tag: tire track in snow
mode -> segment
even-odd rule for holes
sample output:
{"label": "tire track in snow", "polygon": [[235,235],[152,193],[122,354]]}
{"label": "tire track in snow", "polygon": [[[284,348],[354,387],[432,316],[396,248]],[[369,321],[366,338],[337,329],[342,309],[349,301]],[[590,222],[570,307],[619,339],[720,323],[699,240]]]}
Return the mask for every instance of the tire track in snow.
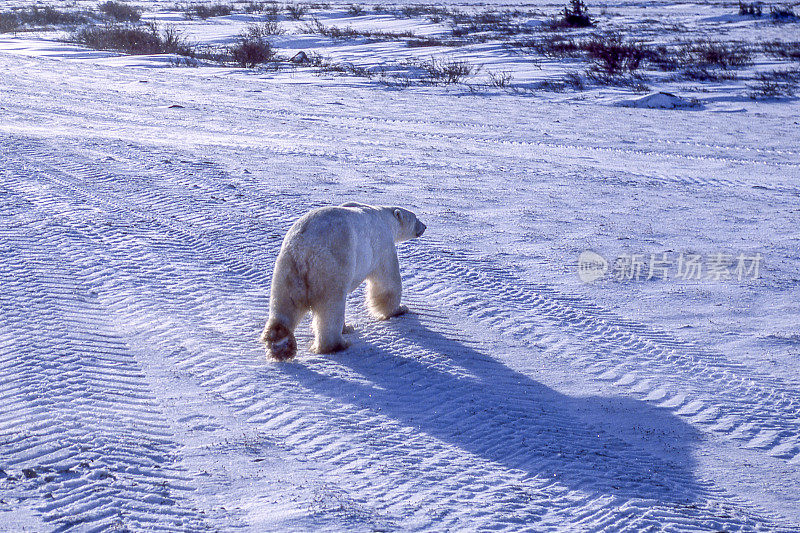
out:
{"label": "tire track in snow", "polygon": [[[584,166],[606,169],[607,163],[586,161],[586,154],[601,154],[637,157],[669,161],[675,159],[692,160],[747,167],[800,168],[800,163],[794,160],[782,161],[736,157],[727,155],[713,156],[647,149],[624,148],[555,141],[508,138],[507,128],[495,125],[489,128],[506,134],[492,137],[485,135],[485,128],[470,124],[479,133],[467,134],[456,131],[444,133],[415,130],[400,130],[370,127],[374,124],[407,126],[411,124],[437,126],[446,121],[416,121],[342,116],[260,110],[264,116],[293,118],[300,122],[307,120],[324,121],[327,125],[357,133],[358,137],[343,138],[318,132],[313,135],[291,131],[259,132],[257,136],[232,136],[225,130],[209,130],[216,142],[231,147],[240,147],[249,143],[260,151],[280,156],[307,156],[311,158],[323,158],[344,163],[364,163],[364,152],[369,152],[369,160],[375,164],[393,166],[415,166],[430,171],[443,171],[492,173],[498,169],[494,166],[480,163],[483,157],[473,157],[471,161],[445,162],[429,158],[421,159],[417,156],[399,157],[395,154],[399,137],[417,139],[422,141],[441,143],[445,149],[457,140],[462,150],[469,145],[473,151],[493,147],[503,152],[510,148],[533,148],[531,158],[542,159],[579,158]],[[676,176],[665,173],[639,175],[624,171],[621,167],[613,169],[615,173],[623,173],[652,182],[686,184],[698,186],[751,187],[791,194],[800,193],[800,188],[789,183],[770,184],[759,181],[706,176],[706,168],[697,176],[688,175]],[[800,153],[788,150],[751,148],[741,146],[703,143],[690,141],[654,140],[666,146],[687,146],[772,155],[796,156]],[[330,150],[330,145],[348,145],[347,149]],[[719,174],[730,175],[732,168],[720,168]],[[469,123],[454,122],[451,126],[456,127]],[[377,152],[374,148],[386,148],[384,153]],[[423,147],[413,146],[417,153]]]}
{"label": "tire track in snow", "polygon": [[[426,266],[415,270],[406,281],[418,294],[450,302],[456,308],[497,331],[505,332],[511,342],[524,344],[536,350],[546,346],[553,357],[565,358],[600,379],[610,381],[628,390],[630,394],[671,410],[706,431],[745,442],[746,447],[762,451],[797,465],[800,460],[800,422],[796,415],[800,410],[800,396],[796,383],[755,373],[742,365],[729,362],[721,355],[710,353],[634,322],[621,319],[588,303],[564,296],[546,286],[524,281],[485,260],[475,260],[431,245],[402,251],[409,262]],[[487,300],[503,305],[486,306]]]}
{"label": "tire track in snow", "polygon": [[[486,124],[429,120],[409,120],[320,113],[272,112],[266,111],[268,115],[303,120],[313,119],[353,131],[370,134],[367,138],[372,139],[374,135],[390,135],[400,133],[405,137],[434,140],[445,140],[505,146],[526,146],[585,152],[615,153],[672,159],[683,159],[703,161],[713,161],[745,165],[760,165],[782,167],[800,167],[800,163],[795,160],[779,161],[772,159],[759,159],[745,158],[726,155],[713,156],[675,152],[663,152],[634,148],[622,148],[611,146],[596,146],[557,141],[521,139],[508,139],[511,132],[508,127]],[[794,150],[762,148],[753,148],[735,145],[664,139],[648,139],[648,141],[670,146],[689,146],[702,149],[711,148],[725,152],[731,151],[796,157],[800,155],[800,151]],[[376,124],[387,126],[402,125],[403,129],[369,127]],[[494,137],[485,135],[487,130],[496,131],[498,135]],[[437,132],[444,126],[454,130],[446,132]],[[464,129],[469,129],[476,133],[464,133]],[[719,180],[719,184],[727,184],[728,180]],[[718,183],[709,179],[709,183]]]}
{"label": "tire track in snow", "polygon": [[[414,529],[439,524],[497,524],[511,530],[533,522],[550,529],[567,521],[595,531],[611,525],[632,530],[648,524],[667,529],[704,529],[714,523],[719,529],[748,530],[768,525],[748,515],[708,485],[694,480],[673,465],[662,465],[660,477],[648,476],[640,466],[660,464],[643,450],[628,450],[625,444],[604,435],[600,454],[588,462],[575,455],[574,443],[595,451],[596,436],[557,405],[560,396],[517,374],[461,341],[454,341],[434,323],[420,322],[414,335],[399,335],[392,325],[364,322],[360,330],[364,340],[343,358],[311,358],[296,366],[267,365],[265,370],[262,351],[252,346],[250,336],[265,315],[267,301],[246,296],[246,288],[254,283],[267,287],[266,274],[247,275],[239,269],[252,259],[250,248],[237,248],[238,237],[227,240],[202,228],[215,222],[201,207],[191,214],[191,233],[169,213],[186,211],[184,204],[155,216],[141,209],[143,198],[98,196],[79,187],[91,178],[92,168],[76,162],[67,173],[48,168],[65,194],[84,198],[134,227],[93,228],[77,217],[73,229],[93,244],[92,255],[113,268],[115,278],[103,291],[118,320],[133,325],[131,334],[197,378],[203,386],[221,396],[250,420],[282,438],[286,447],[333,466],[331,477],[351,496],[348,506],[362,510],[351,518],[358,523]],[[409,290],[428,297],[481,278],[484,273],[466,258],[452,257],[442,266],[433,253],[417,257],[440,281],[410,279]],[[469,380],[495,378],[514,394],[506,399]],[[301,203],[278,198],[267,200],[273,211],[296,216]],[[467,295],[473,302],[454,302],[478,317],[486,295]],[[516,305],[516,293],[501,282],[487,285],[492,292],[502,291]],[[129,287],[151,286],[153,297],[143,302]],[[170,174],[182,188],[193,174],[180,175]],[[280,243],[274,241],[259,243],[273,255]],[[94,172],[94,180],[113,180],[113,173]],[[463,411],[464,398],[474,400],[474,412]],[[554,480],[546,472],[567,471],[567,476]],[[519,439],[546,445],[547,454]],[[598,468],[615,474],[597,481]],[[409,392],[410,399],[386,393],[392,390]],[[226,323],[228,332],[221,334],[214,322]],[[682,501],[677,494],[691,494],[697,501]],[[553,412],[541,413],[542,398]],[[191,330],[191,339],[175,336]],[[217,263],[220,269],[210,273],[208,266]],[[193,279],[192,285],[181,284],[179,279]],[[337,507],[323,498],[323,507]],[[414,344],[421,337],[428,346]],[[563,435],[551,428],[565,428]]]}
{"label": "tire track in snow", "polygon": [[[266,111],[259,109],[270,116],[299,119],[311,119],[335,123],[346,122],[362,124],[372,124],[412,126],[410,129],[406,128],[402,130],[404,134],[437,130],[443,127],[452,128],[458,132],[466,129],[479,133],[471,135],[474,138],[486,138],[482,134],[490,130],[506,136],[510,133],[509,127],[492,124],[445,120],[421,120],[388,118],[373,116],[346,115],[342,114],[298,112],[288,110],[274,111]],[[751,152],[775,155],[783,155],[800,156],[800,150],[794,150],[758,147],[748,147],[731,144],[712,143],[688,140],[660,139],[652,139],[648,141],[669,145],[679,145],[730,151]],[[377,132],[386,130],[372,129]]]}
{"label": "tire track in snow", "polygon": [[[85,282],[86,257],[71,248],[70,228],[55,221],[26,221],[31,204],[3,186],[5,228],[0,229],[4,260],[0,266],[2,323],[0,329],[0,468],[5,473],[0,481],[0,493],[6,501],[33,508],[53,530],[71,529],[90,530],[120,527],[165,531],[204,530],[203,520],[185,503],[188,480],[172,463],[174,447],[140,367],[108,323],[108,311],[99,302],[91,284]],[[12,158],[4,158],[4,185],[16,180]]]}
{"label": "tire track in snow", "polygon": [[[494,301],[505,302],[506,309],[488,309],[488,321],[495,329],[509,331],[511,337],[532,339],[527,343],[532,347],[540,343],[562,347],[581,339],[580,349],[574,349],[573,360],[581,360],[587,369],[602,379],[612,381],[649,400],[670,408],[712,432],[746,442],[746,446],[792,462],[800,462],[800,424],[795,415],[800,409],[800,396],[797,392],[797,384],[759,375],[756,381],[746,376],[749,371],[742,366],[726,363],[721,355],[704,353],[691,345],[679,342],[660,332],[649,332],[642,326],[601,312],[596,308],[563,296],[546,287],[523,282],[497,268],[461,257],[457,262],[450,250],[440,249],[429,255],[421,248],[412,251],[411,260],[422,267],[417,272],[435,272],[434,279],[441,274],[450,279],[451,283],[428,290],[461,302],[462,309],[478,308],[486,312],[484,302],[488,293]],[[180,187],[188,187],[198,176],[174,168],[167,171],[151,164],[147,169],[156,176],[152,183],[165,179],[175,179]],[[275,200],[266,200],[269,214],[281,213],[280,224],[287,228],[295,214],[304,209]],[[142,186],[144,198],[132,203],[157,206],[165,215],[183,211],[177,197],[174,203],[161,205],[150,187]],[[682,376],[669,386],[660,381],[649,380],[642,368],[650,367],[662,370],[658,377],[673,374],[677,365]],[[205,252],[221,257],[219,250],[230,249],[230,243],[212,250],[197,233],[192,235]],[[237,259],[233,268],[244,271],[251,269],[253,258]],[[224,182],[206,186],[204,193],[209,195],[224,189]],[[470,280],[473,292],[461,294],[454,288],[464,285],[464,280]],[[549,334],[535,334],[542,320],[548,323]],[[729,403],[722,409],[709,398],[726,398]],[[267,282],[268,269],[257,272],[249,272]],[[198,223],[205,217],[207,227],[212,217],[197,211]],[[560,333],[565,325],[572,329],[568,340]],[[233,243],[243,249],[249,236]],[[705,390],[711,382],[717,385],[713,394]],[[196,165],[192,170],[201,171],[204,165]],[[686,391],[686,383],[692,383],[692,390]],[[279,239],[271,243],[276,250]],[[105,179],[114,180],[107,173]]]}
{"label": "tire track in snow", "polygon": [[[382,165],[416,166],[431,171],[446,171],[491,173],[497,170],[496,166],[481,163],[485,158],[480,154],[488,148],[501,151],[497,155],[503,155],[508,149],[531,148],[530,160],[580,158],[582,165],[602,169],[608,166],[606,161],[586,161],[586,154],[616,155],[615,161],[624,157],[634,157],[661,160],[667,163],[675,159],[687,161],[713,162],[724,165],[717,174],[729,175],[733,170],[730,165],[738,167],[775,167],[775,169],[800,168],[800,163],[795,160],[754,159],[725,155],[714,156],[670,151],[595,145],[538,139],[508,139],[507,128],[496,126],[488,128],[500,131],[496,137],[487,136],[484,128],[472,125],[477,132],[473,134],[466,134],[458,130],[447,132],[426,131],[422,128],[410,130],[375,127],[371,124],[407,126],[411,124],[428,126],[429,130],[441,125],[439,121],[412,121],[317,114],[261,111],[266,116],[292,118],[298,121],[315,120],[334,128],[330,131],[346,130],[357,135],[345,137],[317,132],[310,134],[293,131],[260,132],[257,138],[236,140],[230,146],[240,146],[248,141],[260,151],[284,156],[288,155],[318,157],[346,163],[364,163],[366,151],[370,162]],[[643,174],[632,174],[621,167],[613,169],[615,173],[623,173],[650,181],[697,186],[752,187],[790,194],[800,193],[800,188],[788,182],[772,184],[761,181],[706,176],[707,169],[703,168],[699,176],[687,175],[677,176],[662,172]],[[712,145],[708,143],[663,140],[660,144],[668,146],[691,146],[702,149],[712,147],[724,152],[731,151],[795,157],[800,153],[788,150],[754,149],[732,145]],[[463,158],[457,163],[430,158],[419,159],[419,152],[436,143],[438,149],[448,150],[455,140],[462,152],[469,150],[469,160]],[[414,155],[399,158],[396,154],[398,146],[414,151]],[[220,143],[230,136],[227,131],[211,130]],[[429,144],[425,146],[402,144],[402,139],[415,139]],[[332,150],[328,147],[348,145],[347,149]],[[376,152],[376,147],[385,149],[384,153]],[[453,128],[463,123],[455,122]]]}
{"label": "tire track in snow", "polygon": [[[713,427],[735,434],[737,438],[745,438],[751,446],[764,449],[784,458],[795,459],[800,450],[797,445],[798,433],[794,424],[787,423],[794,420],[793,414],[798,405],[797,395],[793,394],[791,385],[787,386],[780,383],[771,383],[768,388],[760,387],[754,387],[745,380],[741,390],[758,390],[761,401],[756,403],[756,407],[748,409],[752,411],[746,420],[735,422],[727,418],[720,424],[710,424],[718,420],[719,416],[708,417],[709,412],[704,412],[700,419],[705,417],[707,422]],[[632,327],[639,330],[641,325],[619,322],[617,318],[612,318],[612,324],[602,324],[602,328],[594,332],[594,336],[588,336],[591,344],[603,347],[613,353],[616,347],[613,342],[609,343],[608,339],[609,331],[613,333],[612,337],[625,338],[627,332],[617,333],[616,330],[620,328],[627,329]],[[755,413],[762,411],[768,412],[772,410],[772,402],[776,394],[778,398],[774,405],[787,407],[782,417],[777,419],[773,418],[773,423],[769,425],[776,429],[756,432],[739,429],[751,425],[752,420],[759,419],[766,415],[756,415]],[[722,387],[726,382],[735,383],[741,383],[741,379],[730,376],[730,369],[723,364],[720,368],[714,368],[707,370],[701,366],[706,364],[702,362],[700,365],[690,366],[687,370],[687,376],[698,375],[706,376],[715,375],[724,376],[716,380]],[[680,356],[671,355],[676,349],[683,352],[690,351],[688,357],[697,357],[696,349],[679,343],[670,339],[668,344],[664,347],[650,348],[650,352],[662,354],[656,358],[670,360]],[[523,293],[522,298],[511,290],[504,288],[506,294],[498,295],[499,301],[512,301],[516,303],[522,300],[536,301],[541,298],[541,294],[534,292],[529,288],[527,293]],[[665,336],[656,332],[653,337],[626,339],[629,351],[633,351],[637,348],[654,342],[658,342]],[[439,259],[438,264],[434,265],[422,258],[413,258],[417,263],[425,265],[428,270],[437,270],[443,268],[447,268],[451,260],[450,253],[443,250],[439,252],[449,257],[445,260]],[[293,215],[286,215],[294,209],[278,204],[272,206],[271,213],[283,213],[281,223],[288,227]],[[497,270],[492,268],[490,274],[482,274],[477,278],[483,280],[475,284],[480,287],[485,287],[491,285],[490,279],[496,279]],[[632,388],[636,386],[640,380],[632,379],[633,374],[625,373],[622,382],[631,381],[628,385]],[[605,379],[610,379],[614,369],[604,367],[602,371],[596,370]],[[248,259],[239,260],[236,268],[247,270]],[[183,185],[188,185],[188,181],[194,178],[191,174],[186,174],[179,183]],[[707,360],[712,359],[719,361],[721,356],[705,354],[702,359]],[[546,299],[541,306],[547,307],[558,305]],[[667,395],[662,387],[655,387],[659,390],[652,393],[658,395]],[[590,361],[604,360],[595,354],[586,359]],[[688,399],[674,406],[676,410],[680,407],[690,403]],[[569,314],[569,310],[562,310],[557,322],[562,322],[564,313]],[[519,280],[510,280],[509,284],[513,286],[519,286]],[[180,174],[176,175],[174,171],[170,171],[168,175],[176,179]],[[562,302],[568,299],[556,294],[556,299]],[[541,308],[535,308],[533,312],[542,316]],[[787,425],[793,428],[791,432],[784,429]],[[520,328],[530,330],[532,326],[528,325]],[[497,319],[503,313],[498,313],[493,317]],[[461,276],[464,272],[459,271],[455,277]],[[586,321],[587,317],[582,315],[580,320]],[[539,289],[550,292],[547,288],[542,287]],[[761,380],[769,380],[769,378],[761,376]],[[784,399],[785,395],[791,395],[790,399]],[[156,202],[148,200],[148,203],[155,205]],[[204,250],[208,251],[209,246],[203,246]],[[774,395],[768,391],[775,389]],[[167,173],[162,171],[165,179]],[[703,380],[695,380],[702,384]],[[733,411],[741,411],[737,407]],[[220,255],[215,249],[214,254]],[[721,369],[724,374],[718,374]],[[674,397],[671,403],[676,403]],[[669,400],[663,401],[670,404]],[[157,171],[153,167],[151,171]],[[151,194],[145,196],[157,196]],[[581,310],[579,307],[578,311],[579,315]],[[593,325],[597,328],[597,322]],[[619,366],[615,369],[619,372]],[[691,407],[697,407],[696,403]],[[774,438],[768,437],[774,434]],[[200,242],[194,244],[199,246]],[[744,369],[737,367],[740,371]],[[764,408],[770,406],[769,410]],[[698,412],[704,410],[699,408]]]}
{"label": "tire track in snow", "polygon": [[[593,163],[585,158],[585,154],[609,154],[621,156],[630,156],[661,160],[679,160],[714,162],[728,165],[749,166],[763,166],[781,168],[800,168],[800,162],[750,159],[726,156],[713,156],[639,149],[627,149],[609,146],[596,146],[554,141],[532,140],[510,140],[506,138],[494,138],[483,135],[467,135],[456,133],[443,133],[420,131],[408,131],[396,132],[380,129],[355,126],[345,126],[351,131],[374,138],[379,135],[389,135],[390,138],[400,133],[405,137],[442,143],[442,150],[457,142],[460,150],[464,151],[468,145],[477,150],[490,145],[502,149],[508,147],[532,148],[531,159],[540,159],[545,157],[552,161],[564,158],[581,158],[581,166],[606,169],[608,165],[604,161]],[[790,184],[774,184],[738,179],[724,178],[705,175],[706,169],[701,176],[678,176],[661,173],[633,174],[628,170],[615,169],[615,174],[623,174],[652,182],[698,186],[751,187],[791,194],[800,194],[800,188]],[[331,121],[341,128],[344,117]],[[475,171],[473,167],[467,165],[462,162],[463,170]],[[487,168],[483,171],[495,172],[496,168]],[[787,155],[800,155],[792,152],[781,152]],[[726,167],[725,174],[729,174],[732,170]]]}

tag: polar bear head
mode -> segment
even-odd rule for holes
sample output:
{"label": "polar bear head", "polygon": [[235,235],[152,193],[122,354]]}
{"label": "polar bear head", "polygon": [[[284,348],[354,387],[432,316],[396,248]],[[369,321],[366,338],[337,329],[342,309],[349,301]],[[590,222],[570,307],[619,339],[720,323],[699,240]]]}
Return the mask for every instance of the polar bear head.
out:
{"label": "polar bear head", "polygon": [[395,242],[400,242],[419,237],[425,232],[426,225],[421,222],[413,212],[399,207],[391,207],[392,213],[398,224],[398,226],[395,238]]}

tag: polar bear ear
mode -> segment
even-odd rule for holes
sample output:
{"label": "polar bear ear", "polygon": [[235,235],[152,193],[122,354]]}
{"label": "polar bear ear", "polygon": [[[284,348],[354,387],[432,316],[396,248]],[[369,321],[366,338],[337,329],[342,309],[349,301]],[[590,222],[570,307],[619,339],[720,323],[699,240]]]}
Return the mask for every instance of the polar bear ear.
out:
{"label": "polar bear ear", "polygon": [[400,209],[395,209],[394,212],[394,216],[399,220],[397,221],[403,222],[402,213]]}

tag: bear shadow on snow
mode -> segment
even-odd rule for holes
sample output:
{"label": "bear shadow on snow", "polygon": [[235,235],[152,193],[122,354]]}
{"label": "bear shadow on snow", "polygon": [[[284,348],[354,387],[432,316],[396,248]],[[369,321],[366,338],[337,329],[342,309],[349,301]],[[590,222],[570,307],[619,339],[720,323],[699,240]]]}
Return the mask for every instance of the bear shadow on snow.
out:
{"label": "bear shadow on snow", "polygon": [[[491,462],[529,474],[538,480],[551,479],[573,489],[621,497],[648,499],[678,505],[690,505],[703,492],[694,478],[693,445],[700,439],[698,431],[667,410],[636,399],[617,397],[573,397],[564,395],[470,347],[426,327],[413,312],[380,325],[412,345],[437,353],[436,358],[394,355],[388,349],[362,342],[346,351],[324,357],[345,366],[375,386],[364,385],[319,372],[299,360],[299,364],[277,365],[276,369],[293,377],[301,387],[362,409],[367,409]],[[454,365],[460,368],[456,373],[447,370]]]}

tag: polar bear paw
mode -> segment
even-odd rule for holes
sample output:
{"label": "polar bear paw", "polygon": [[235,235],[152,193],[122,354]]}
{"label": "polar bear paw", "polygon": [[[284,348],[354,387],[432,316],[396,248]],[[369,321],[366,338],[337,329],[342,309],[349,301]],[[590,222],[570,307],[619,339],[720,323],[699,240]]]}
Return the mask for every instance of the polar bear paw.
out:
{"label": "polar bear paw", "polygon": [[409,308],[405,305],[399,305],[395,310],[380,317],[383,320],[387,320],[394,317],[400,316],[409,312]]}
{"label": "polar bear paw", "polygon": [[288,328],[281,324],[273,324],[268,326],[262,334],[261,341],[266,343],[270,356],[276,360],[283,361],[291,359],[296,355],[297,347],[296,340],[292,332]]}
{"label": "polar bear paw", "polygon": [[351,345],[347,342],[343,340],[334,342],[321,344],[315,342],[311,347],[311,351],[318,354],[328,354],[345,350]]}

